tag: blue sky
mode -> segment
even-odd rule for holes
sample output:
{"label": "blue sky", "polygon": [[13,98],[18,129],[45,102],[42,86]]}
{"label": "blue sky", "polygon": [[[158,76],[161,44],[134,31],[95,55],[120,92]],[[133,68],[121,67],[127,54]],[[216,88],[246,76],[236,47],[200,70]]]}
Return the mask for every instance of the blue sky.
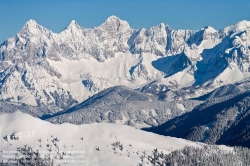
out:
{"label": "blue sky", "polygon": [[211,0],[207,1],[203,0],[45,0],[41,1],[37,0],[0,0],[0,44],[7,38],[14,36],[23,26],[29,19],[34,19],[41,25],[55,32],[60,32],[74,19],[83,27],[89,28],[100,25],[102,23],[111,15],[115,15],[121,19],[128,21],[131,27],[136,29],[147,28],[163,23],[167,24],[174,29],[200,29],[205,26],[210,25],[216,29],[220,29],[242,20],[250,20],[250,0]]}

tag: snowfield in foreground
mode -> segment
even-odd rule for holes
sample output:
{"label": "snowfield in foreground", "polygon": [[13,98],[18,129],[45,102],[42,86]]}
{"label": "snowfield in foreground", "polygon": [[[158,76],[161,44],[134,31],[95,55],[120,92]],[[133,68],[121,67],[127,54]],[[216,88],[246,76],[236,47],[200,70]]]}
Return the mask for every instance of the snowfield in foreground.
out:
{"label": "snowfield in foreground", "polygon": [[14,153],[18,147],[24,147],[24,145],[30,146],[34,150],[39,150],[42,155],[46,155],[51,154],[56,162],[66,163],[66,165],[77,165],[96,166],[100,165],[105,166],[137,165],[141,162],[140,159],[145,149],[147,155],[151,154],[152,150],[156,148],[160,151],[167,153],[173,150],[182,148],[187,145],[198,147],[202,146],[202,144],[175,138],[162,136],[132,128],[132,127],[122,125],[101,123],[78,125],[66,124],[56,125],[33,117],[18,111],[14,113],[6,113],[0,114],[0,161],[14,155]]}

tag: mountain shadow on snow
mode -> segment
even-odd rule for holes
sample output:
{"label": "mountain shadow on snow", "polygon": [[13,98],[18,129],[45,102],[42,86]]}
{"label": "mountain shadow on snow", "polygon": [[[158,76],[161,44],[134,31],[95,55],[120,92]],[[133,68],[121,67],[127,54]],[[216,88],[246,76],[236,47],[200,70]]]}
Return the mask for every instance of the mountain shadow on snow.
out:
{"label": "mountain shadow on snow", "polygon": [[184,53],[183,53],[176,55],[172,56],[168,56],[166,57],[160,58],[154,61],[152,61],[152,66],[158,70],[164,72],[165,76],[166,77],[171,76],[171,75],[183,70],[187,67],[191,65],[191,61],[188,58]]}

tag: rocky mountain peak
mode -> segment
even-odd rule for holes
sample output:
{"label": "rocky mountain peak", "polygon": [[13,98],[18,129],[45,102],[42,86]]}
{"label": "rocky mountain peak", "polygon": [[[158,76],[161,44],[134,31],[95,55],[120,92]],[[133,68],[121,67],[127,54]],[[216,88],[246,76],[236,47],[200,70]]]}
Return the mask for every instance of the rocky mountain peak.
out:
{"label": "rocky mountain peak", "polygon": [[25,23],[24,27],[27,27],[32,28],[37,26],[38,25],[36,21],[32,19],[31,19]]}
{"label": "rocky mountain peak", "polygon": [[74,20],[72,20],[66,29],[69,29],[80,28],[80,25]]}
{"label": "rocky mountain peak", "polygon": [[158,27],[163,28],[167,27],[166,26],[164,23],[160,23],[158,26]]}
{"label": "rocky mountain peak", "polygon": [[233,36],[238,33],[244,31],[250,31],[250,21],[244,20],[239,22],[238,22],[235,24],[231,26],[228,26],[220,30],[220,35],[224,37],[230,34],[233,34]]}
{"label": "rocky mountain peak", "polygon": [[22,29],[19,33],[22,37],[24,35],[29,36],[33,35],[37,36],[35,35],[41,36],[39,35],[45,34],[50,32],[52,31],[50,31],[37,23],[35,20],[31,19],[30,20],[26,22]]}
{"label": "rocky mountain peak", "polygon": [[250,21],[244,20],[242,21],[241,21],[232,26],[233,28],[238,29],[245,29],[243,30],[247,29],[250,29]]}
{"label": "rocky mountain peak", "polygon": [[213,28],[214,27],[209,26],[205,26],[205,27],[200,30],[203,30],[207,32],[214,33],[215,33],[218,31]]}
{"label": "rocky mountain peak", "polygon": [[104,28],[105,29],[111,29],[109,28],[120,30],[118,29],[125,28],[130,28],[130,27],[127,21],[122,20],[119,18],[113,15],[114,16],[110,16],[100,27]]}
{"label": "rocky mountain peak", "polygon": [[121,21],[121,19],[114,15],[113,15],[109,17],[108,18],[106,21],[118,21],[116,20]]}

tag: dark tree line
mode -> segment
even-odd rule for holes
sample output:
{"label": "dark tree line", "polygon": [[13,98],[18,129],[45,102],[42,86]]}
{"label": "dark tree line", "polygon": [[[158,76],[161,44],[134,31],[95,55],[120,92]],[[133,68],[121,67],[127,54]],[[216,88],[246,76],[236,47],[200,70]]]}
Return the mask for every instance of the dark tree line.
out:
{"label": "dark tree line", "polygon": [[226,151],[219,148],[211,145],[212,146],[205,146],[201,148],[199,147],[195,147],[187,146],[180,150],[176,150],[171,152],[168,154],[163,154],[163,152],[160,152],[156,149],[153,150],[151,155],[149,155],[146,157],[149,160],[145,161],[145,158],[141,156],[144,160],[140,160],[143,162],[139,163],[139,166],[143,166],[146,163],[146,164],[151,163],[151,165],[156,166],[226,166],[248,166],[250,162],[250,150],[247,148],[239,147],[235,147],[230,151]]}

